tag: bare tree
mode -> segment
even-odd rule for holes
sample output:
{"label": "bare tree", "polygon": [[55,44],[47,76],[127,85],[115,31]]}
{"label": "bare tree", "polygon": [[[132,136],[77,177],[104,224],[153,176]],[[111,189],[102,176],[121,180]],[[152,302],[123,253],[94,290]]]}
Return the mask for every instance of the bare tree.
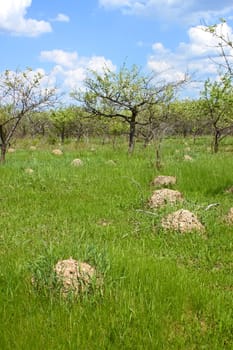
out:
{"label": "bare tree", "polygon": [[30,113],[54,106],[57,98],[55,88],[44,87],[46,79],[40,72],[35,72],[28,68],[24,71],[11,71],[7,70],[0,75],[0,143],[1,153],[0,162],[4,163],[7,149],[14,134],[19,124],[24,117]]}

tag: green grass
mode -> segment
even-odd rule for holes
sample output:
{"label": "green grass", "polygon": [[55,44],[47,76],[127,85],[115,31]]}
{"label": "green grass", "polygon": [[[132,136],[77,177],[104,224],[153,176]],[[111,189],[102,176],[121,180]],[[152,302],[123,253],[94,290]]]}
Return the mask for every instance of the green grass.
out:
{"label": "green grass", "polygon": [[[88,350],[97,349],[198,349],[232,349],[233,345],[233,228],[225,223],[223,218],[233,204],[233,194],[226,194],[225,189],[233,185],[233,165],[231,152],[226,152],[223,146],[219,154],[213,155],[207,151],[208,143],[203,139],[198,139],[194,147],[191,140],[171,139],[162,143],[162,155],[163,167],[159,173],[154,167],[154,146],[144,149],[138,144],[132,157],[127,156],[125,144],[114,149],[109,145],[91,144],[65,145],[63,156],[55,156],[50,153],[51,147],[44,145],[32,152],[27,145],[16,145],[17,151],[7,155],[7,161],[0,169],[0,320],[0,349],[57,349]],[[175,187],[185,195],[184,207],[196,213],[206,228],[205,236],[195,233],[183,235],[172,232],[163,232],[159,223],[165,214],[175,209],[171,207],[149,213],[148,200],[154,189],[150,183],[157,174],[177,175],[178,182]],[[104,275],[104,293],[95,292],[75,300],[65,300],[53,291],[46,288],[46,276],[57,260],[71,257],[94,264]],[[35,289],[30,281],[34,271],[40,272],[44,285],[39,289]],[[74,158],[81,158],[85,164],[77,169],[69,164]],[[192,163],[182,160],[188,146],[192,149],[188,152],[193,158]],[[206,205],[216,202],[220,204],[205,212]],[[26,168],[33,168],[34,174],[25,173]],[[109,159],[115,160],[116,165],[108,164]]]}

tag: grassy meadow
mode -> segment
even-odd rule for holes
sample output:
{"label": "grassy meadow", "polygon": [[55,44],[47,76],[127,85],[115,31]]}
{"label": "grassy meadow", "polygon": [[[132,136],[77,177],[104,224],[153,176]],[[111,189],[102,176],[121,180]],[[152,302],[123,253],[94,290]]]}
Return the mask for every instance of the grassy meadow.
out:
{"label": "grassy meadow", "polygon": [[[133,156],[128,156],[126,145],[118,144],[114,149],[111,144],[102,145],[98,142],[73,144],[69,142],[63,146],[63,156],[52,155],[51,150],[57,146],[38,144],[36,150],[30,150],[30,140],[16,144],[14,153],[8,153],[6,163],[0,169],[0,350],[33,349],[59,350],[146,349],[198,349],[233,349],[233,227],[224,222],[224,217],[233,205],[233,193],[225,193],[226,189],[233,186],[233,139],[227,139],[228,143],[220,147],[220,152],[216,155],[210,154],[208,139],[197,139],[195,146],[191,139],[167,139],[162,144],[162,168],[159,172],[154,166],[154,146],[144,147],[138,143]],[[94,291],[77,299],[71,298],[64,299],[47,285],[50,272],[57,260],[70,258],[92,263],[104,275],[104,287],[102,291]],[[177,176],[177,184],[172,187],[184,194],[185,202],[180,205],[152,211],[148,206],[148,201],[154,189],[150,182],[159,174]],[[164,215],[181,207],[194,212],[205,226],[205,234],[195,233],[183,234],[162,231],[160,223]],[[36,289],[30,281],[35,273],[40,279],[40,286]],[[79,158],[84,162],[82,167],[71,166],[71,160]],[[189,154],[194,160],[185,162],[183,154]],[[208,210],[204,210],[211,203],[220,203]],[[32,174],[25,172],[29,168],[34,169]]]}

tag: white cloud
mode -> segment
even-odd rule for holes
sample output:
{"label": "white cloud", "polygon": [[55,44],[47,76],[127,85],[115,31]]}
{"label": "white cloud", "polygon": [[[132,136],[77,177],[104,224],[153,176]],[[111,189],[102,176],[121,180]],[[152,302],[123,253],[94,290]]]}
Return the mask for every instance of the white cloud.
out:
{"label": "white cloud", "polygon": [[222,0],[220,3],[219,0],[185,0],[187,1],[179,0],[99,0],[99,4],[106,9],[120,9],[123,14],[134,15],[142,15],[151,16],[169,19],[169,21],[184,22],[192,25],[199,24],[201,20],[203,21],[210,22],[217,21],[220,17],[229,15],[233,9],[232,0]]}
{"label": "white cloud", "polygon": [[[187,0],[186,0],[185,4],[183,0],[130,0],[126,1],[108,0],[106,4],[115,4],[115,8],[116,6],[118,7],[123,6],[128,7],[128,10],[136,13],[140,10],[144,12],[145,13],[150,9],[158,9],[162,10],[162,8],[185,8],[193,1]],[[101,0],[99,1],[101,2],[105,2],[107,1]]]}
{"label": "white cloud", "polygon": [[69,16],[68,16],[64,14],[60,13],[56,16],[57,17],[53,19],[53,21],[60,22],[69,22],[70,20]]}
{"label": "white cloud", "polygon": [[[189,41],[180,43],[174,51],[166,48],[161,43],[157,42],[152,45],[152,53],[148,58],[147,64],[148,68],[153,71],[162,79],[169,81],[174,81],[178,79],[186,72],[190,74],[194,74],[194,77],[199,80],[205,80],[209,76],[216,77],[219,73],[219,66],[225,62],[221,56],[218,47],[219,40],[213,37],[213,35],[205,31],[206,27],[202,26],[197,26],[189,29],[188,32]],[[222,34],[230,40],[233,41],[233,35],[232,30],[226,23],[217,25],[217,32]],[[230,62],[233,60],[230,56],[233,52],[230,48],[226,48],[226,53]]]}
{"label": "white cloud", "polygon": [[157,59],[153,56],[152,55],[149,59],[147,64],[148,68],[156,74],[156,80],[161,81],[169,82],[173,82],[178,81],[184,79],[185,75],[186,72],[182,70],[179,66],[180,65],[174,65],[169,59],[166,61]]}
{"label": "white cloud", "polygon": [[106,67],[112,71],[115,71],[116,68],[111,61],[106,59],[102,56],[94,56],[90,58],[87,64],[87,68],[91,70],[93,70],[99,73],[101,73],[105,67]]}
{"label": "white cloud", "polygon": [[153,44],[152,47],[153,50],[159,53],[160,52],[162,54],[164,54],[168,52],[168,51],[164,46],[162,43],[158,42],[157,42]]}
{"label": "white cloud", "polygon": [[[188,43],[180,43],[180,50],[185,52],[191,56],[199,56],[209,54],[207,55],[212,55],[217,53],[216,48],[219,42],[219,39],[215,38],[212,34],[207,31],[205,26],[195,26],[197,27],[192,27],[188,30],[188,34],[190,42]],[[222,35],[226,38],[229,38],[229,40],[233,40],[232,28],[227,25],[227,22],[222,24],[218,24],[216,28],[217,35]]]}
{"label": "white cloud", "polygon": [[42,51],[40,54],[40,59],[44,61],[48,61],[53,62],[64,67],[75,67],[78,61],[78,57],[77,52],[66,52],[62,50],[53,50],[49,51]]}
{"label": "white cloud", "polygon": [[50,23],[42,20],[38,20],[29,18],[29,19],[26,18],[27,8],[31,6],[32,0],[0,0],[0,30],[8,32],[14,35],[23,36],[27,36],[34,37],[47,32],[51,32],[52,30]]}
{"label": "white cloud", "polygon": [[152,70],[157,73],[160,73],[165,72],[173,68],[170,62],[167,62],[163,60],[154,60],[152,55],[152,59],[149,59],[148,63],[148,67]]}
{"label": "white cloud", "polygon": [[188,63],[188,67],[190,72],[194,72],[195,76],[196,75],[198,71],[199,75],[206,75],[211,76],[209,75],[215,76],[218,74],[217,63],[218,60],[216,60],[216,63],[210,60],[210,58],[202,58],[204,59],[194,60],[193,60]]}
{"label": "white cloud", "polygon": [[78,56],[77,52],[68,52],[61,50],[53,50],[51,51],[42,51],[40,55],[41,60],[50,62],[55,64],[52,70],[51,75],[52,79],[56,79],[59,81],[61,81],[65,88],[72,89],[82,86],[82,84],[86,76],[88,70],[93,70],[101,73],[105,67],[115,72],[116,68],[111,61],[102,56],[82,57]]}

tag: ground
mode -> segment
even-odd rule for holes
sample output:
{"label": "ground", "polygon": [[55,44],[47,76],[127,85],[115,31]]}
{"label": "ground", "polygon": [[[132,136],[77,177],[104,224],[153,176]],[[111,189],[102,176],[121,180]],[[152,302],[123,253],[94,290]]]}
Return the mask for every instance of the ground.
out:
{"label": "ground", "polygon": [[[232,318],[233,286],[232,267],[233,227],[224,219],[232,206],[232,193],[226,192],[233,184],[233,165],[231,152],[225,152],[224,144],[218,155],[212,155],[207,149],[210,140],[203,138],[196,140],[194,147],[192,139],[164,139],[162,146],[163,169],[159,173],[154,166],[154,145],[145,148],[137,143],[134,156],[127,156],[127,145],[119,143],[114,150],[110,143],[103,146],[97,140],[87,143],[68,143],[64,145],[60,156],[52,155],[52,150],[59,147],[40,142],[32,144],[31,140],[23,140],[14,145],[15,152],[7,154],[7,160],[0,170],[0,226],[0,267],[0,349],[7,349],[198,349],[232,349],[233,340]],[[51,286],[51,270],[57,261],[72,257],[96,267],[103,277],[104,286],[101,292],[94,290],[78,300],[62,299]],[[184,202],[156,209],[149,209],[148,201],[154,190],[151,183],[155,177],[162,174],[176,176],[178,182],[172,187],[183,194]],[[195,233],[185,235],[174,232],[164,231],[161,227],[161,218],[185,206],[187,210],[194,212],[205,227],[205,236]],[[184,161],[185,147],[191,147],[192,162]],[[72,160],[77,158],[83,161],[81,168],[72,166]],[[37,285],[33,287],[32,278],[35,274],[40,277]],[[228,139],[226,147],[233,147],[232,139]],[[212,202],[220,205],[205,210]],[[114,166],[107,163],[114,160]]]}

